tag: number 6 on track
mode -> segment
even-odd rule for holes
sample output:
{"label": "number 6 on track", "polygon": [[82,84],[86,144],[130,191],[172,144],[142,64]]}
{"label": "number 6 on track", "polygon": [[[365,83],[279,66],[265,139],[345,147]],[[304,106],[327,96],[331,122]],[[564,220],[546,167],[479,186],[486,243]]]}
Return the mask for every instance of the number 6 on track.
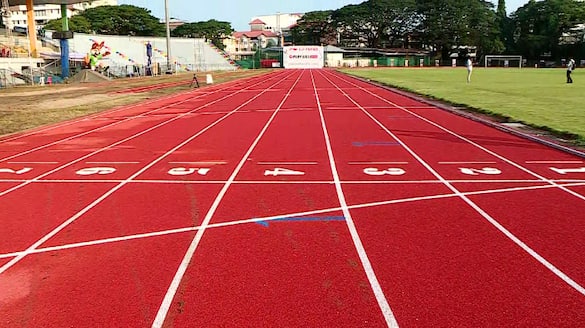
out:
{"label": "number 6 on track", "polygon": [[107,175],[116,172],[116,168],[106,167],[95,167],[93,168],[88,168],[82,169],[76,172],[77,175],[87,176],[92,175]]}

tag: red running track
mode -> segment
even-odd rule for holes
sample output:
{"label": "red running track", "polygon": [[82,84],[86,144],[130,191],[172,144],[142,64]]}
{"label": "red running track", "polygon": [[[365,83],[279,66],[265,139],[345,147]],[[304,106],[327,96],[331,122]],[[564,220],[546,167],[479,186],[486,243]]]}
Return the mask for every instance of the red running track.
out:
{"label": "red running track", "polygon": [[6,137],[0,141],[0,327],[58,327],[71,326],[112,327],[476,327],[487,326],[544,327],[578,327],[585,321],[585,160],[506,133],[330,70],[288,70],[184,93]]}

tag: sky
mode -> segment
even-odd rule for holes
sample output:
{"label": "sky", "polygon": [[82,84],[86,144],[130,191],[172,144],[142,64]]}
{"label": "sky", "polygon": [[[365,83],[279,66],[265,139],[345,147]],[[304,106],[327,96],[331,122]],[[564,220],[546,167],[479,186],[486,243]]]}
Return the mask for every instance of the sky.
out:
{"label": "sky", "polygon": [[[297,0],[293,1],[289,0],[274,0],[270,1],[250,0],[167,0],[169,5],[169,13],[170,17],[179,19],[188,22],[206,21],[212,19],[230,22],[233,28],[237,31],[245,31],[249,30],[249,23],[252,17],[267,15],[273,15],[277,13],[302,13],[319,10],[335,10],[349,4],[359,4],[366,0]],[[165,0],[118,0],[118,4],[128,4],[133,5],[151,10],[151,14],[156,17],[163,19],[165,14]],[[527,3],[529,0],[506,0],[506,7],[508,12],[512,12]],[[489,0],[497,5],[498,0]]]}

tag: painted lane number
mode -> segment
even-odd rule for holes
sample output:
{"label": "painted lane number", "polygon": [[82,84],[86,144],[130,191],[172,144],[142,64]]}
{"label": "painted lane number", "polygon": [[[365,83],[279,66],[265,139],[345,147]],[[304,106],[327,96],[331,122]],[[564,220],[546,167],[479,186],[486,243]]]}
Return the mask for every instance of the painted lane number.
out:
{"label": "painted lane number", "polygon": [[486,168],[481,169],[465,168],[460,168],[460,172],[467,175],[471,175],[475,176],[482,175],[498,175],[502,174],[502,171],[498,169],[486,167]]}
{"label": "painted lane number", "polygon": [[0,173],[6,173],[20,175],[29,172],[33,170],[32,168],[24,168],[19,170],[15,170],[6,168],[0,168]]}
{"label": "painted lane number", "polygon": [[108,175],[113,173],[116,172],[116,168],[106,167],[95,167],[91,168],[85,168],[80,170],[75,173],[78,175],[86,176],[95,175]]}
{"label": "painted lane number", "polygon": [[296,171],[284,168],[276,168],[273,170],[266,170],[264,173],[265,176],[282,176],[280,175],[289,176],[300,176],[305,175],[305,172],[300,171]]}
{"label": "painted lane number", "polygon": [[203,176],[207,175],[210,171],[212,169],[206,168],[186,168],[181,167],[177,168],[174,168],[168,171],[168,174],[174,176],[184,176],[191,175],[196,173]]}
{"label": "painted lane number", "polygon": [[385,170],[380,170],[376,168],[367,168],[362,171],[366,174],[373,176],[383,176],[385,175],[398,176],[406,174],[406,171],[402,169],[398,168],[389,168]]}
{"label": "painted lane number", "polygon": [[566,169],[562,169],[551,167],[550,169],[562,175],[568,174],[571,173],[585,173],[585,167],[579,168]]}

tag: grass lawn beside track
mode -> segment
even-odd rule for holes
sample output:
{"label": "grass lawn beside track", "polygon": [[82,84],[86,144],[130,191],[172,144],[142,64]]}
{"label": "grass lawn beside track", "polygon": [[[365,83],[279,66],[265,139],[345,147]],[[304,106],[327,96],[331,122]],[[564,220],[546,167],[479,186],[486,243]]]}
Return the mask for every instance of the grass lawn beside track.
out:
{"label": "grass lawn beside track", "polygon": [[544,128],[553,132],[574,134],[579,144],[585,144],[585,68],[579,68],[573,72],[574,84],[566,84],[565,69],[503,68],[488,68],[474,67],[471,84],[466,83],[467,72],[464,67],[456,68],[383,68],[361,69],[344,69],[343,72],[380,82],[387,85],[410,91],[454,104],[472,108],[485,113],[507,116],[509,122],[522,122],[532,126]]}

